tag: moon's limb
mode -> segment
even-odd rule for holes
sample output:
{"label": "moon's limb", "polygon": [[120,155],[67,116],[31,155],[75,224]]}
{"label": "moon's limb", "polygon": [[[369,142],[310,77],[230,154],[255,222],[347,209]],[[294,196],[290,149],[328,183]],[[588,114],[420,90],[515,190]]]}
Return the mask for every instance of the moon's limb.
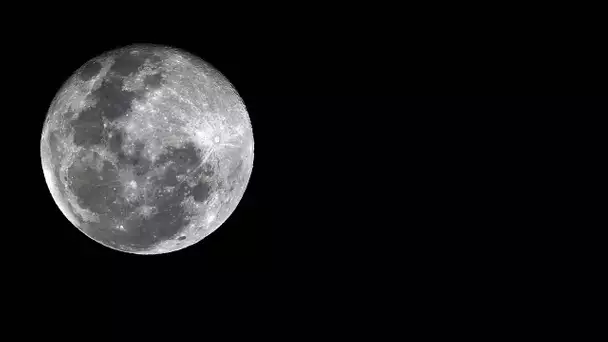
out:
{"label": "moon's limb", "polygon": [[[54,199],[66,217],[94,240],[114,249],[141,254],[163,253],[178,250],[196,243],[219,227],[232,212],[240,200],[249,180],[253,164],[253,137],[247,112],[241,98],[225,77],[203,61],[176,49],[145,46],[132,46],[112,52],[86,63],[66,82],[52,103],[42,134],[41,153],[44,174]],[[182,226],[163,232],[163,227],[158,227],[160,237],[145,237],[145,244],[138,241],[145,234],[156,234],[146,231],[133,238],[131,222],[151,222],[159,215],[169,215],[159,207],[157,198],[180,199],[171,207],[178,208],[184,218]],[[110,189],[101,202],[83,203],[82,196],[106,187]],[[124,161],[137,155],[141,157],[138,167],[129,167]],[[116,234],[123,234],[125,243],[117,242]],[[95,235],[102,230],[110,231],[104,237]],[[173,176],[176,167],[185,172]],[[79,180],[85,174],[96,179]],[[125,211],[117,202],[133,208]],[[102,208],[112,208],[112,216]],[[172,197],[169,193],[182,193]]]}

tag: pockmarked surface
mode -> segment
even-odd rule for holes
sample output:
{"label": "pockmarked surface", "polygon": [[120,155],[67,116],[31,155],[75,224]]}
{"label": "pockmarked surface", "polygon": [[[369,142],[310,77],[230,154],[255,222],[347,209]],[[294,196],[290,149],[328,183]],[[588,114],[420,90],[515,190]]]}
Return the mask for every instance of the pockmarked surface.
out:
{"label": "pockmarked surface", "polygon": [[154,254],[175,251],[196,243],[219,227],[232,213],[242,197],[252,172],[254,145],[251,123],[244,103],[230,82],[214,68],[196,56],[171,47],[134,45],[108,52],[85,63],[66,81],[53,100],[44,124],[41,140],[41,159],[45,179],[55,201],[68,220],[93,240],[113,249],[137,254]]}

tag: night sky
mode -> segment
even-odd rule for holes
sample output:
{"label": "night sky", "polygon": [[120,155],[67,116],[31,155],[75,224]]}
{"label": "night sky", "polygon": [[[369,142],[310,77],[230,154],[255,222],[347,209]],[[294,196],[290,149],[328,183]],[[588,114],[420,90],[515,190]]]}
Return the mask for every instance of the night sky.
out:
{"label": "night sky", "polygon": [[[481,271],[527,267],[523,260],[540,260],[547,231],[512,213],[533,214],[550,187],[542,170],[555,150],[566,151],[569,144],[562,140],[587,129],[570,123],[581,117],[600,117],[595,45],[574,41],[576,53],[565,54],[562,39],[507,40],[508,32],[482,34],[484,30],[470,28],[464,32],[403,23],[398,17],[371,26],[357,20],[302,21],[287,28],[284,21],[275,25],[227,26],[215,34],[198,34],[206,29],[142,32],[106,31],[86,40],[55,39],[59,29],[28,36],[32,44],[24,44],[15,62],[22,69],[17,87],[23,94],[10,115],[29,124],[28,133],[19,138],[18,160],[26,160],[27,168],[10,163],[9,190],[16,195],[7,214],[14,217],[7,230],[11,252],[7,268],[16,287],[33,293],[30,306],[52,308],[75,298],[88,298],[83,305],[118,307],[130,299],[134,305],[148,303],[150,297],[182,302],[186,296],[206,298],[222,285],[226,275],[235,277],[228,290],[235,295],[258,285],[269,276],[283,280],[288,275],[305,278],[297,296],[330,285],[347,274],[357,280],[333,287],[334,293],[349,293],[351,284],[361,285],[351,299],[365,293],[366,284],[375,289],[390,285],[377,279],[428,279],[429,289],[464,274],[476,278]],[[251,118],[255,143],[254,169],[244,197],[230,218],[216,231],[193,247],[165,255],[143,256],[117,252],[92,241],[69,223],[52,199],[41,171],[39,152],[40,131],[50,103],[64,81],[87,60],[109,50],[135,43],[166,44],[193,53],[220,70],[237,89]],[[533,173],[534,192],[523,186]],[[513,260],[505,257],[514,248],[519,252]],[[509,192],[495,201],[497,191]]]}

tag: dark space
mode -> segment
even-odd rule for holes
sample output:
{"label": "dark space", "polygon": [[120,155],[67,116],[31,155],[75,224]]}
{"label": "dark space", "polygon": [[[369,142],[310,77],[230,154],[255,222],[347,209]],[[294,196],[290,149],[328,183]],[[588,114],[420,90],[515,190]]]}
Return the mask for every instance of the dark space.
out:
{"label": "dark space", "polygon": [[[73,48],[73,41],[52,38],[60,31],[30,35],[32,54],[24,53],[22,64],[38,64],[40,50],[70,52],[45,56],[45,77],[38,76],[39,69],[21,71],[18,80],[37,78],[35,101],[29,92],[19,104],[28,103],[27,117],[19,106],[10,116],[37,124],[28,133],[26,146],[15,152],[15,160],[29,159],[26,171],[11,169],[10,174],[28,174],[27,193],[16,180],[11,191],[21,197],[11,201],[14,212],[30,219],[20,223],[27,235],[15,234],[10,238],[27,242],[26,249],[20,243],[9,262],[15,270],[14,282],[28,288],[32,306],[59,307],[66,301],[78,302],[73,292],[92,299],[78,306],[104,307],[115,315],[126,307],[148,307],[152,297],[176,305],[194,296],[198,318],[215,291],[221,291],[226,280],[229,298],[241,294],[264,301],[275,296],[253,290],[261,287],[286,299],[312,297],[315,292],[332,292],[315,310],[323,310],[340,297],[347,308],[358,306],[364,298],[389,305],[398,299],[381,297],[393,288],[414,301],[441,297],[447,286],[457,298],[459,289],[487,288],[503,280],[501,273],[539,275],[562,254],[542,253],[568,244],[547,242],[548,237],[561,236],[558,228],[548,228],[543,218],[527,220],[543,207],[547,193],[557,199],[560,187],[549,187],[547,179],[557,168],[544,169],[554,154],[565,155],[575,134],[586,131],[572,122],[585,116],[589,127],[604,114],[598,72],[599,44],[561,34],[552,39],[545,34],[511,37],[511,20],[495,30],[459,23],[446,27],[422,23],[399,17],[397,10],[393,16],[377,16],[374,22],[345,13],[323,20],[284,20],[240,26],[234,21],[222,27],[221,34],[202,37],[205,27],[197,20],[190,31],[180,22],[179,30],[106,30]],[[99,245],[74,228],[58,209],[47,188],[39,163],[39,134],[50,103],[64,80],[86,61],[106,51],[134,43],[150,43],[177,47],[205,59],[229,79],[242,97],[252,122],[255,145],[254,170],[242,200],[225,224],[196,245],[167,255],[142,256],[120,253]],[[82,118],[93,122],[120,112],[121,103],[100,113],[92,112]],[[138,60],[125,60],[121,72],[127,73]],[[293,290],[282,283],[292,278],[302,280]],[[17,203],[31,202],[36,195],[35,213]],[[100,92],[113,92],[110,82]],[[264,283],[272,277],[274,287]]]}

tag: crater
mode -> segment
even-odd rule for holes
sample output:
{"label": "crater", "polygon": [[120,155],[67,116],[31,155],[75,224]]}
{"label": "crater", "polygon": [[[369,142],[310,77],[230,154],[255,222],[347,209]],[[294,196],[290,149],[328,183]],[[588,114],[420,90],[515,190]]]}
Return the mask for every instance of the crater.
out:
{"label": "crater", "polygon": [[211,188],[207,183],[203,182],[199,182],[196,186],[192,188],[191,193],[195,201],[199,202],[203,202],[208,198],[210,194]]}
{"label": "crater", "polygon": [[209,164],[210,163],[205,163],[201,168],[202,174],[207,177],[210,177],[214,175],[214,170],[213,165]]}

